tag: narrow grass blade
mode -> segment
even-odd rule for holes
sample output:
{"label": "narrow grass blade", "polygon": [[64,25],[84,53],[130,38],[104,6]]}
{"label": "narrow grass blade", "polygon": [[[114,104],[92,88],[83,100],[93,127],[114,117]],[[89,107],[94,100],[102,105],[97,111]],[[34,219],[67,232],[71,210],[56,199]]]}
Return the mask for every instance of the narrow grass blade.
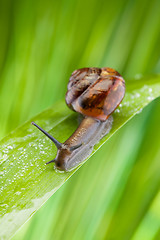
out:
{"label": "narrow grass blade", "polygon": [[[78,168],[69,173],[60,173],[53,170],[52,164],[47,166],[44,164],[54,158],[56,154],[56,150],[51,141],[44,136],[31,125],[31,121],[34,121],[55,137],[58,141],[63,142],[68,138],[78,125],[76,113],[72,113],[66,106],[64,102],[60,102],[51,108],[42,113],[13,132],[0,142],[0,157],[1,161],[0,170],[0,209],[1,213],[0,226],[0,237],[5,239],[14,234],[19,227],[35,213],[40,207]],[[126,95],[122,103],[113,115],[114,120],[112,129],[109,134],[100,141],[95,147],[93,153],[122,126],[131,118],[142,110],[149,103],[156,98],[160,96],[160,76],[153,76],[147,79],[135,80],[127,82]]]}

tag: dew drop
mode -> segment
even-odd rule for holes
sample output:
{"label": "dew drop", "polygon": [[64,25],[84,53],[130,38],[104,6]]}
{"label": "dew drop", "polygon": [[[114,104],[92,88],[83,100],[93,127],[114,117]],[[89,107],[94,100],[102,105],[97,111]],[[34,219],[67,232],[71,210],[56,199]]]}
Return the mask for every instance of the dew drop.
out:
{"label": "dew drop", "polygon": [[2,171],[0,171],[0,176],[4,175],[4,172]]}
{"label": "dew drop", "polygon": [[8,155],[6,153],[2,155],[2,160],[5,161],[7,159]]}
{"label": "dew drop", "polygon": [[151,101],[155,98],[153,96],[149,96],[147,97],[148,101]]}
{"label": "dew drop", "polygon": [[40,151],[40,154],[45,154],[45,151]]}
{"label": "dew drop", "polygon": [[22,193],[19,191],[18,191],[14,194],[19,195]]}
{"label": "dew drop", "polygon": [[142,108],[140,109],[135,113],[137,114],[141,113],[143,109]]}
{"label": "dew drop", "polygon": [[116,109],[115,112],[120,113],[120,109]]}
{"label": "dew drop", "polygon": [[10,150],[12,150],[14,148],[11,146],[6,147]]}
{"label": "dew drop", "polygon": [[6,204],[0,204],[1,207],[3,208],[7,208],[9,206]]}
{"label": "dew drop", "polygon": [[140,93],[136,92],[135,97],[138,98],[141,96]]}

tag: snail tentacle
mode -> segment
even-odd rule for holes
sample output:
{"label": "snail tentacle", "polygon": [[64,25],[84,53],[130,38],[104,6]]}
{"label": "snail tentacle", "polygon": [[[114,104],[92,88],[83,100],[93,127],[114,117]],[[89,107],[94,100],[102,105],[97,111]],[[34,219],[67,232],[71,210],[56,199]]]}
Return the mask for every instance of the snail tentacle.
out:
{"label": "snail tentacle", "polygon": [[59,149],[62,147],[62,143],[61,143],[57,140],[51,135],[39,126],[34,122],[32,122],[32,125],[36,126],[41,132],[42,132],[50,139],[54,142],[55,146]]}

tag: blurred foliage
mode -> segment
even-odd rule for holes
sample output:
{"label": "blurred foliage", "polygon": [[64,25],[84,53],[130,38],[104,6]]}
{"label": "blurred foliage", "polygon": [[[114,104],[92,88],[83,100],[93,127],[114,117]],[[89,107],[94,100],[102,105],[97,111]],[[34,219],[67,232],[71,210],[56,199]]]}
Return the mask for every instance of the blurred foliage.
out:
{"label": "blurred foliage", "polygon": [[[0,139],[28,119],[60,99],[64,99],[68,78],[73,70],[81,67],[92,66],[100,67],[107,66],[115,68],[127,79],[140,76],[160,72],[160,0],[116,0],[110,1],[98,0],[82,0],[40,1],[0,0],[0,112]],[[42,208],[17,234],[13,239],[73,239],[142,240],[160,240],[160,197],[159,192],[160,180],[155,178],[160,167],[160,129],[159,125],[160,119],[159,113],[160,101],[156,100],[116,135],[81,168]]]}

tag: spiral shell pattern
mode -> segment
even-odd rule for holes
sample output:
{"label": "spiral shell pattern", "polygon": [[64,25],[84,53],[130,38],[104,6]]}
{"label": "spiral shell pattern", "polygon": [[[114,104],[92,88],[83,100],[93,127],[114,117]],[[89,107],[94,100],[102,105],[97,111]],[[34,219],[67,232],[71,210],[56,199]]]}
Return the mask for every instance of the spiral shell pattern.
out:
{"label": "spiral shell pattern", "polygon": [[68,86],[68,90],[66,94],[66,102],[69,107],[75,111],[87,116],[95,118],[99,120],[104,121],[109,117],[118,106],[122,100],[124,96],[125,92],[125,82],[121,75],[118,72],[111,68],[106,67],[104,68],[84,68],[76,70],[73,72],[69,80]]}

